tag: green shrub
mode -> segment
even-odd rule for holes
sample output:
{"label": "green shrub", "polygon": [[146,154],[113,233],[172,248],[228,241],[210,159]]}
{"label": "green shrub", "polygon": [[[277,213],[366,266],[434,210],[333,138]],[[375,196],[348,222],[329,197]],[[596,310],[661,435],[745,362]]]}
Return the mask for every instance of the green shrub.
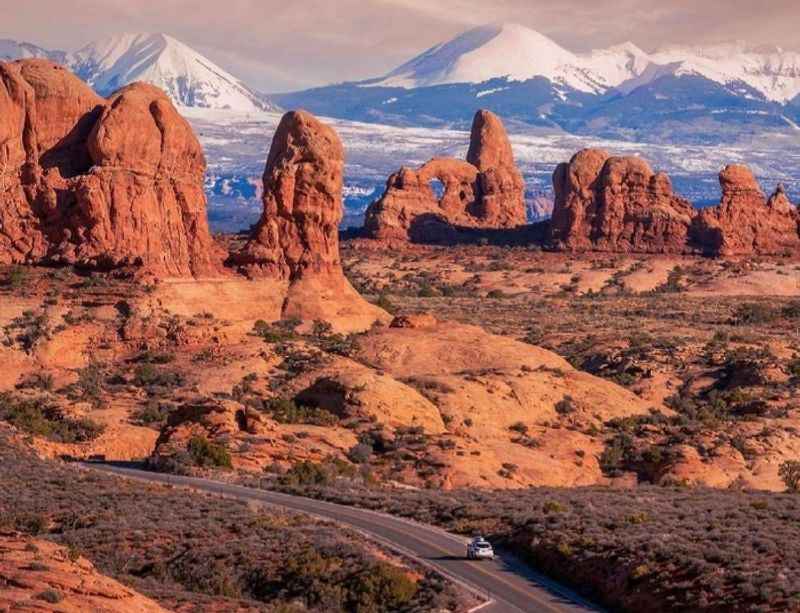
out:
{"label": "green shrub", "polygon": [[36,599],[45,601],[51,604],[56,604],[62,601],[64,597],[57,591],[52,589],[48,589],[36,595]]}
{"label": "green shrub", "polygon": [[527,434],[529,429],[527,425],[520,421],[516,422],[509,427],[509,430],[523,434]]}
{"label": "green shrub", "polygon": [[348,581],[347,586],[349,605],[346,609],[364,613],[376,611],[399,611],[412,600],[417,593],[418,588],[416,582],[412,581],[403,570],[385,562],[379,562],[357,574]]}
{"label": "green shrub", "polygon": [[285,424],[301,424],[321,426],[331,426],[337,424],[339,420],[333,413],[321,408],[302,405],[298,405],[294,400],[285,398],[274,398],[266,401],[265,408],[277,422]]}
{"label": "green shrub", "polygon": [[562,400],[558,401],[555,405],[556,412],[560,415],[568,415],[573,413],[578,409],[573,399],[570,395],[565,395]]}
{"label": "green shrub", "polygon": [[8,274],[7,285],[13,289],[19,289],[26,285],[29,279],[28,271],[24,268],[18,266],[11,269]]}
{"label": "green shrub", "polygon": [[794,460],[786,461],[779,466],[779,475],[784,482],[787,488],[787,491],[794,492],[800,492],[800,461]]}
{"label": "green shrub", "polygon": [[139,387],[161,387],[172,388],[181,386],[184,382],[184,378],[180,373],[173,371],[160,369],[155,365],[151,363],[141,363],[135,369],[133,383]]}
{"label": "green shrub", "polygon": [[47,438],[54,441],[66,443],[77,443],[90,441],[95,439],[104,431],[105,427],[87,418],[72,418],[65,416],[58,407],[50,403],[44,398],[20,398],[6,393],[0,395],[0,419],[10,423],[19,429],[30,434]]}
{"label": "green shrub", "polygon": [[187,449],[195,464],[202,467],[232,468],[232,461],[230,453],[225,447],[219,444],[208,441],[204,436],[196,435],[190,439]]}
{"label": "green shrub", "polygon": [[359,464],[368,462],[372,454],[373,450],[371,446],[363,443],[358,443],[349,449],[347,456],[353,462]]}

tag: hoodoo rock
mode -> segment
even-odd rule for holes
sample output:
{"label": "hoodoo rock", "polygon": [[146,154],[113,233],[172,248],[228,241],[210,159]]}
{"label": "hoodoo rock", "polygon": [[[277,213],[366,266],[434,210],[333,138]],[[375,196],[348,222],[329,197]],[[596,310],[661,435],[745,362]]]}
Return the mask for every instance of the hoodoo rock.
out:
{"label": "hoodoo rock", "polygon": [[294,280],[307,274],[341,272],[338,244],[338,227],[343,215],[342,198],[344,151],[340,139],[334,130],[305,111],[293,111],[284,115],[273,138],[263,177],[264,190],[262,215],[251,238],[238,258],[240,262],[247,264],[251,272],[282,279]]}
{"label": "hoodoo rock", "polygon": [[108,101],[96,96],[86,84],[60,66],[44,60],[26,60],[0,65],[0,263],[58,262],[105,269],[128,266],[165,276],[209,275],[221,270],[222,254],[216,249],[207,224],[203,186],[205,161],[202,150],[188,123],[180,116],[162,91],[138,82],[118,91]]}
{"label": "hoodoo rock", "polygon": [[587,149],[577,153],[568,164],[559,164],[553,175],[555,200],[550,229],[550,240],[554,245],[563,249],[578,251],[594,250],[598,251],[648,253],[681,253],[685,251],[689,229],[695,212],[690,202],[675,195],[667,174],[654,172],[646,161],[636,157],[611,157],[605,150]]}
{"label": "hoodoo rock", "polygon": [[[453,242],[460,228],[505,229],[525,225],[524,181],[514,162],[510,141],[500,119],[489,111],[481,110],[475,116],[472,127],[470,144],[466,162],[453,159],[435,158],[416,170],[404,167],[389,177],[384,194],[368,208],[365,218],[365,234],[371,238],[418,242]],[[437,195],[431,184],[435,181],[441,182],[441,193]]]}
{"label": "hoodoo rock", "polygon": [[306,111],[291,111],[284,115],[273,138],[264,173],[263,213],[243,251],[231,255],[230,263],[238,265],[248,276],[255,278],[270,278],[281,282],[285,287],[282,316],[309,321],[320,319],[332,322],[337,329],[365,329],[376,321],[391,319],[384,311],[366,302],[353,288],[344,276],[339,253],[338,227],[343,215],[342,195],[344,156],[343,146],[336,132]]}
{"label": "hoodoo rock", "polygon": [[722,190],[722,199],[718,206],[706,209],[699,213],[692,227],[692,240],[705,254],[726,256],[757,254],[768,255],[800,252],[800,235],[798,231],[800,220],[797,210],[790,203],[782,186],[767,200],[750,169],[741,165],[729,165],[720,174],[719,178]]}

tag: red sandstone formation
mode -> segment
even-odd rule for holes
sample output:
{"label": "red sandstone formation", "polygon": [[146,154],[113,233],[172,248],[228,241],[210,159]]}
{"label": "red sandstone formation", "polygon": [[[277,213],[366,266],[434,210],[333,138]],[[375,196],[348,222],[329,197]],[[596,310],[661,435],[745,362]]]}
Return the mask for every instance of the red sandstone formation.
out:
{"label": "red sandstone formation", "polygon": [[251,273],[292,280],[309,273],[341,273],[338,244],[338,227],[343,215],[342,196],[344,157],[343,146],[335,131],[305,111],[293,111],[284,115],[273,138],[263,177],[264,191],[264,210],[251,238],[237,261],[247,265]]}
{"label": "red sandstone formation", "polygon": [[673,194],[669,178],[663,173],[654,173],[646,161],[635,157],[611,157],[604,150],[586,149],[576,154],[568,164],[561,164],[556,168],[553,178],[555,201],[550,230],[550,239],[556,246],[570,250],[593,250],[617,252],[660,253],[680,253],[686,250],[688,232],[694,213],[691,203]]}
{"label": "red sandstone formation", "polygon": [[344,157],[343,146],[335,131],[305,111],[293,111],[284,115],[273,138],[264,173],[264,212],[250,239],[241,252],[231,256],[231,262],[239,265],[248,276],[272,278],[286,284],[286,297],[283,302],[282,317],[309,321],[321,319],[331,322],[338,329],[365,329],[377,320],[388,320],[388,314],[366,302],[352,287],[344,276],[339,255],[338,227],[343,215],[342,194]]}
{"label": "red sandstone formation", "polygon": [[722,191],[722,200],[718,206],[700,211],[692,226],[692,238],[698,247],[708,254],[725,256],[757,254],[768,255],[800,252],[800,235],[798,231],[800,217],[787,198],[781,185],[767,201],[750,169],[741,165],[729,165],[719,174]]}
{"label": "red sandstone formation", "polygon": [[[467,161],[437,158],[414,170],[404,167],[389,177],[384,194],[368,208],[365,219],[365,233],[372,238],[419,242],[447,242],[453,240],[458,228],[511,228],[525,224],[524,181],[514,163],[510,142],[501,121],[492,112],[481,110],[474,117]],[[444,193],[438,198],[431,187],[432,180],[441,181]]]}
{"label": "red sandstone formation", "polygon": [[24,60],[0,65],[0,263],[60,262],[98,268],[130,266],[165,276],[203,275],[221,270],[221,258],[208,231],[203,184],[205,162],[202,150],[188,123],[178,114],[163,91],[138,82],[119,91],[107,101],[95,95],[88,86],[62,67],[45,60]]}

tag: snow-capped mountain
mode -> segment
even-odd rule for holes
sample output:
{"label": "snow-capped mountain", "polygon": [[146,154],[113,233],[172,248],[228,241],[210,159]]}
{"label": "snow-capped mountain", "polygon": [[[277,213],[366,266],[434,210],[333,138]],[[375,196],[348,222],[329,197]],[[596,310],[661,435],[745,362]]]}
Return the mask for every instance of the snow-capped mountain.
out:
{"label": "snow-capped mountain", "polygon": [[678,76],[690,74],[699,75],[723,85],[742,82],[763,94],[766,99],[777,102],[786,102],[800,95],[800,53],[773,48],[753,48],[742,42],[704,47],[671,47],[649,54],[629,42],[584,54],[574,54],[538,32],[517,24],[498,24],[475,28],[447,42],[434,47],[370,84],[374,86],[413,88],[455,83],[479,83],[498,78],[506,78],[511,81],[523,81],[538,77],[587,93],[604,93],[610,89],[619,87],[624,91],[632,91],[632,85],[640,86],[667,74]]}
{"label": "snow-capped mountain", "polygon": [[432,48],[391,72],[383,78],[369,84],[376,86],[412,88],[437,85],[463,83],[479,83],[498,78],[505,78],[512,81],[523,81],[542,76],[555,83],[588,93],[600,93],[642,73],[650,62],[647,54],[632,43],[628,43],[582,56],[568,51],[547,37],[529,28],[516,24],[494,24],[470,30],[450,41]]}
{"label": "snow-capped mountain", "polygon": [[800,95],[800,52],[785,51],[779,48],[754,48],[742,42],[704,47],[668,47],[651,55],[651,61],[677,75],[686,74],[696,74],[718,83],[727,84],[742,82],[761,93],[767,100],[783,103],[789,102]]}
{"label": "snow-capped mountain", "polygon": [[766,132],[797,132],[800,124],[800,53],[775,49],[755,49],[740,43],[702,47],[673,47],[650,53],[629,42],[584,53],[574,53],[532,29],[512,23],[478,27],[428,50],[379,78],[272,96],[276,103],[288,108],[301,106],[315,113],[345,119],[399,125],[467,127],[476,108],[489,108],[511,123],[553,128],[586,135],[645,140],[703,143],[748,139]]}
{"label": "snow-capped mountain", "polygon": [[28,58],[44,58],[61,63],[65,63],[66,53],[59,51],[51,51],[40,47],[30,43],[16,41],[8,39],[0,39],[0,61],[4,61]]}
{"label": "snow-capped mountain", "polygon": [[109,37],[88,45],[68,56],[67,62],[71,69],[102,95],[108,95],[120,87],[135,81],[145,81],[164,89],[177,106],[253,111],[266,109],[270,106],[239,80],[188,46],[165,34],[123,34]]}
{"label": "snow-capped mountain", "polygon": [[91,43],[72,53],[45,49],[29,43],[0,39],[0,61],[30,58],[46,58],[67,66],[102,95],[107,96],[123,86],[135,81],[145,81],[164,89],[177,106],[235,110],[247,112],[278,109],[268,99],[248,87],[238,79],[190,47],[166,34],[119,34]]}

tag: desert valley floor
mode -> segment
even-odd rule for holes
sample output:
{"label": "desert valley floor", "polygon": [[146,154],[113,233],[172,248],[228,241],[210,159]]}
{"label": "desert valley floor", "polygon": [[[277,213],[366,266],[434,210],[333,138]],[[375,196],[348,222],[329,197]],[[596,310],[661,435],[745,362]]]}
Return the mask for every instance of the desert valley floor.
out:
{"label": "desert valley floor", "polygon": [[[322,323],[297,331],[291,322],[256,322],[246,296],[251,282],[197,284],[191,289],[194,309],[177,309],[180,284],[133,285],[112,275],[78,273],[63,269],[4,268],[0,320],[4,331],[1,409],[5,446],[14,441],[43,458],[102,456],[114,460],[148,460],[163,470],[204,474],[392,511],[468,534],[478,529],[515,548],[558,577],[576,576],[617,606],[656,608],[667,596],[689,608],[703,602],[747,602],[782,611],[798,588],[786,572],[798,559],[782,548],[796,539],[790,518],[800,512],[796,496],[756,492],[785,490],[778,467],[800,454],[798,396],[800,263],[782,258],[717,259],[604,255],[567,256],[535,249],[482,246],[412,247],[393,253],[356,239],[341,246],[346,275],[361,293],[396,316],[394,325],[356,334],[338,334]],[[301,518],[259,518],[257,510],[239,520],[213,502],[180,503],[159,487],[148,488],[148,510],[134,517],[103,507],[71,517],[70,497],[91,500],[87,488],[113,492],[114,505],[144,505],[130,486],[10,452],[6,446],[5,479],[0,505],[9,528],[47,535],[92,559],[100,568],[171,608],[256,607],[297,599],[290,589],[256,589],[241,568],[257,568],[262,555],[277,555],[272,540],[254,553],[238,531],[300,529],[298,548],[319,538],[350,561],[335,539]],[[195,531],[235,531],[228,545],[193,545],[195,554],[213,557],[216,576],[200,575],[207,562],[174,558]],[[206,522],[177,536],[161,523],[146,523],[146,515],[178,512],[194,514],[179,522]],[[455,602],[465,597],[421,583],[418,594],[427,608],[433,595]],[[12,480],[35,475],[51,489],[25,494]],[[695,551],[693,531],[704,523],[714,536]],[[737,570],[719,574],[718,561],[734,556]],[[502,493],[532,486],[526,503]],[[354,564],[374,564],[386,554],[360,554]],[[614,559],[613,572],[600,572],[597,559]],[[313,594],[305,603],[313,609],[325,599]],[[629,573],[624,585],[616,585],[619,572]],[[743,528],[757,515],[758,527]]]}

